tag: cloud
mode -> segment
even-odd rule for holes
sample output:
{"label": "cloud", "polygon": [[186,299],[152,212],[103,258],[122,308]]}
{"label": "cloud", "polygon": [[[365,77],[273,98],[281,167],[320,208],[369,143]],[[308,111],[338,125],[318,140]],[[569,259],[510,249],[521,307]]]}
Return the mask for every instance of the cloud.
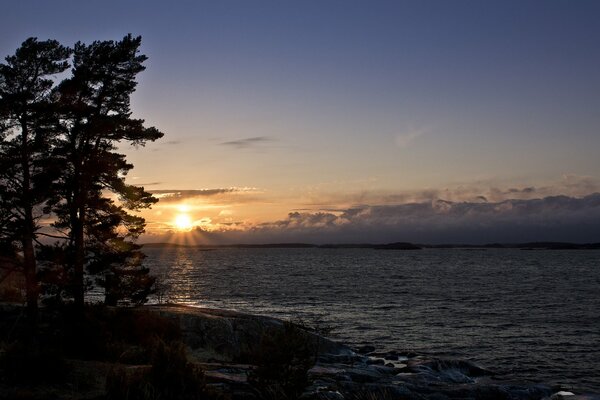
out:
{"label": "cloud", "polygon": [[537,190],[536,189],[535,187],[527,187],[523,188],[510,188],[505,192],[510,194],[521,193],[526,193],[528,194],[533,193]]}
{"label": "cloud", "polygon": [[592,193],[600,192],[600,180],[591,177],[572,175],[564,175],[560,179],[542,184],[534,185],[527,184],[521,185],[504,185],[500,182],[490,180],[451,185],[444,188],[427,188],[394,192],[387,190],[363,190],[351,192],[334,192],[332,188],[325,187],[323,191],[311,193],[302,199],[296,211],[311,210],[325,211],[364,205],[395,205],[408,203],[427,202],[442,199],[455,202],[471,202],[475,203],[488,202],[499,202],[507,200],[531,200],[540,198],[564,195],[571,197],[583,197]]}
{"label": "cloud", "polygon": [[253,225],[245,223],[231,224],[209,231],[202,229],[195,233],[200,241],[207,243],[271,243],[280,242],[339,243],[382,243],[400,241],[423,243],[475,243],[549,241],[594,242],[600,238],[600,192],[583,197],[553,196],[538,199],[518,200],[506,200],[498,202],[459,202],[444,200],[425,201],[398,205],[377,205],[346,208],[343,212],[291,212],[285,219]]}
{"label": "cloud", "polygon": [[149,186],[154,186],[162,184],[162,182],[148,182],[146,183],[135,183],[136,186],[144,186],[142,187]]}
{"label": "cloud", "polygon": [[418,129],[411,129],[406,132],[396,135],[395,140],[395,144],[400,148],[405,148],[416,139],[428,131],[424,128],[420,128]]}
{"label": "cloud", "polygon": [[173,189],[151,190],[149,192],[155,195],[162,202],[179,201],[193,198],[214,196],[224,194],[257,192],[257,188],[243,187],[232,187],[228,188],[198,189],[183,189],[185,190]]}
{"label": "cloud", "polygon": [[260,224],[265,227],[274,226],[280,228],[315,228],[320,229],[335,226],[338,220],[337,216],[333,214],[320,212],[318,213],[307,213],[293,212],[288,214],[288,218],[277,222]]}
{"label": "cloud", "polygon": [[239,149],[244,149],[258,146],[267,143],[275,141],[273,138],[266,136],[259,136],[223,142],[219,145],[231,147]]}

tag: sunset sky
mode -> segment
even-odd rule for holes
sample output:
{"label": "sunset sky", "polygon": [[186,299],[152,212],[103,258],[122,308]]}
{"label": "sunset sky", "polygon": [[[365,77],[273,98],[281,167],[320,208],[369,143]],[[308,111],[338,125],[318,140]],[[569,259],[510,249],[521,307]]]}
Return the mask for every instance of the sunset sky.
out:
{"label": "sunset sky", "polygon": [[324,242],[472,242],[556,240],[585,242],[600,241],[600,71],[600,2],[596,1],[278,1],[19,1],[4,2],[0,16],[0,55],[10,55],[26,37],[54,38],[69,46],[75,42],[122,38],[127,33],[143,36],[142,51],[149,57],[132,102],[133,114],[166,133],[164,138],[141,149],[121,147],[135,167],[127,181],[153,191],[162,201],[143,214],[149,223],[143,241],[177,241],[207,243]]}

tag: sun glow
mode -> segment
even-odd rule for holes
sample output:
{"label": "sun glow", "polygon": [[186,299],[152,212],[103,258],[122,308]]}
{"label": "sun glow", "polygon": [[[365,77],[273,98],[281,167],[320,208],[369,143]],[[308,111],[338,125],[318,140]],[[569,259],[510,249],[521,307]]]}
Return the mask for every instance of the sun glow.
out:
{"label": "sun glow", "polygon": [[186,213],[190,211],[190,206],[186,204],[181,204],[177,206],[178,211],[180,211],[182,213]]}
{"label": "sun glow", "polygon": [[174,227],[179,231],[190,231],[193,227],[193,222],[191,218],[188,214],[183,213],[179,213],[175,218],[174,223]]}

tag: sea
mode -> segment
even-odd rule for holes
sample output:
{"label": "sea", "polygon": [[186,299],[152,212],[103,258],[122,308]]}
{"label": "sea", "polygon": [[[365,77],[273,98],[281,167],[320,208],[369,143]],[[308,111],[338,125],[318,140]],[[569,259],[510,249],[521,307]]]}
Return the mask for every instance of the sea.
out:
{"label": "sea", "polygon": [[146,264],[159,279],[159,291],[153,301],[169,301],[204,307],[227,309],[297,321],[327,332],[330,337],[356,347],[372,344],[379,351],[405,351],[431,357],[467,359],[494,371],[503,379],[529,383],[542,383],[579,393],[600,393],[600,250],[451,249],[395,250],[309,248],[215,248],[146,248]]}

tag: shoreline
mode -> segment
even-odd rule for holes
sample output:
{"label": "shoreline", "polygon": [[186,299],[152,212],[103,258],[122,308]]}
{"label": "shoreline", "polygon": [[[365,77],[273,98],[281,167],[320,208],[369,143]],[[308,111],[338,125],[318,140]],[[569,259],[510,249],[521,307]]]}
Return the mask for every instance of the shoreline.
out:
{"label": "shoreline", "polygon": [[[373,399],[384,398],[391,393],[406,398],[437,398],[440,394],[452,399],[459,393],[479,398],[557,399],[566,398],[570,400],[587,399],[597,399],[594,394],[584,393],[575,394],[571,389],[539,383],[520,381],[517,377],[510,379],[503,379],[494,372],[465,359],[427,356],[410,351],[378,351],[375,344],[354,348],[344,343],[315,334],[309,333],[318,337],[321,343],[325,344],[315,365],[308,371],[313,383],[311,390],[323,396],[317,398],[337,398],[333,393],[369,392]],[[144,306],[170,314],[174,313],[183,316],[189,316],[254,321],[266,321],[280,325],[286,322],[278,318],[230,310],[178,304]]]}
{"label": "shoreline", "polygon": [[[571,400],[598,398],[591,395],[575,395],[561,388],[515,380],[504,381],[493,372],[468,361],[457,359],[438,358],[394,351],[381,353],[373,346],[353,348],[277,318],[221,309],[197,307],[177,304],[149,305],[133,308],[103,308],[114,315],[123,312],[133,317],[149,313],[173,322],[181,332],[180,340],[190,363],[202,369],[204,378],[208,387],[239,399],[253,399],[256,391],[252,377],[256,370],[261,368],[260,356],[266,351],[261,348],[266,338],[276,337],[284,331],[282,336],[268,352],[267,358],[274,352],[290,350],[290,338],[299,333],[303,343],[307,343],[316,351],[305,371],[306,384],[303,388],[301,399],[354,399],[360,393],[364,398],[375,399],[406,398],[413,399],[467,398],[480,399],[495,398],[518,399],[553,399],[567,398]],[[0,304],[0,312],[5,322],[8,314],[17,312],[20,306]],[[78,361],[70,360],[84,369],[89,368]],[[294,333],[291,337],[287,329],[291,327]],[[4,398],[0,389],[0,399]]]}

